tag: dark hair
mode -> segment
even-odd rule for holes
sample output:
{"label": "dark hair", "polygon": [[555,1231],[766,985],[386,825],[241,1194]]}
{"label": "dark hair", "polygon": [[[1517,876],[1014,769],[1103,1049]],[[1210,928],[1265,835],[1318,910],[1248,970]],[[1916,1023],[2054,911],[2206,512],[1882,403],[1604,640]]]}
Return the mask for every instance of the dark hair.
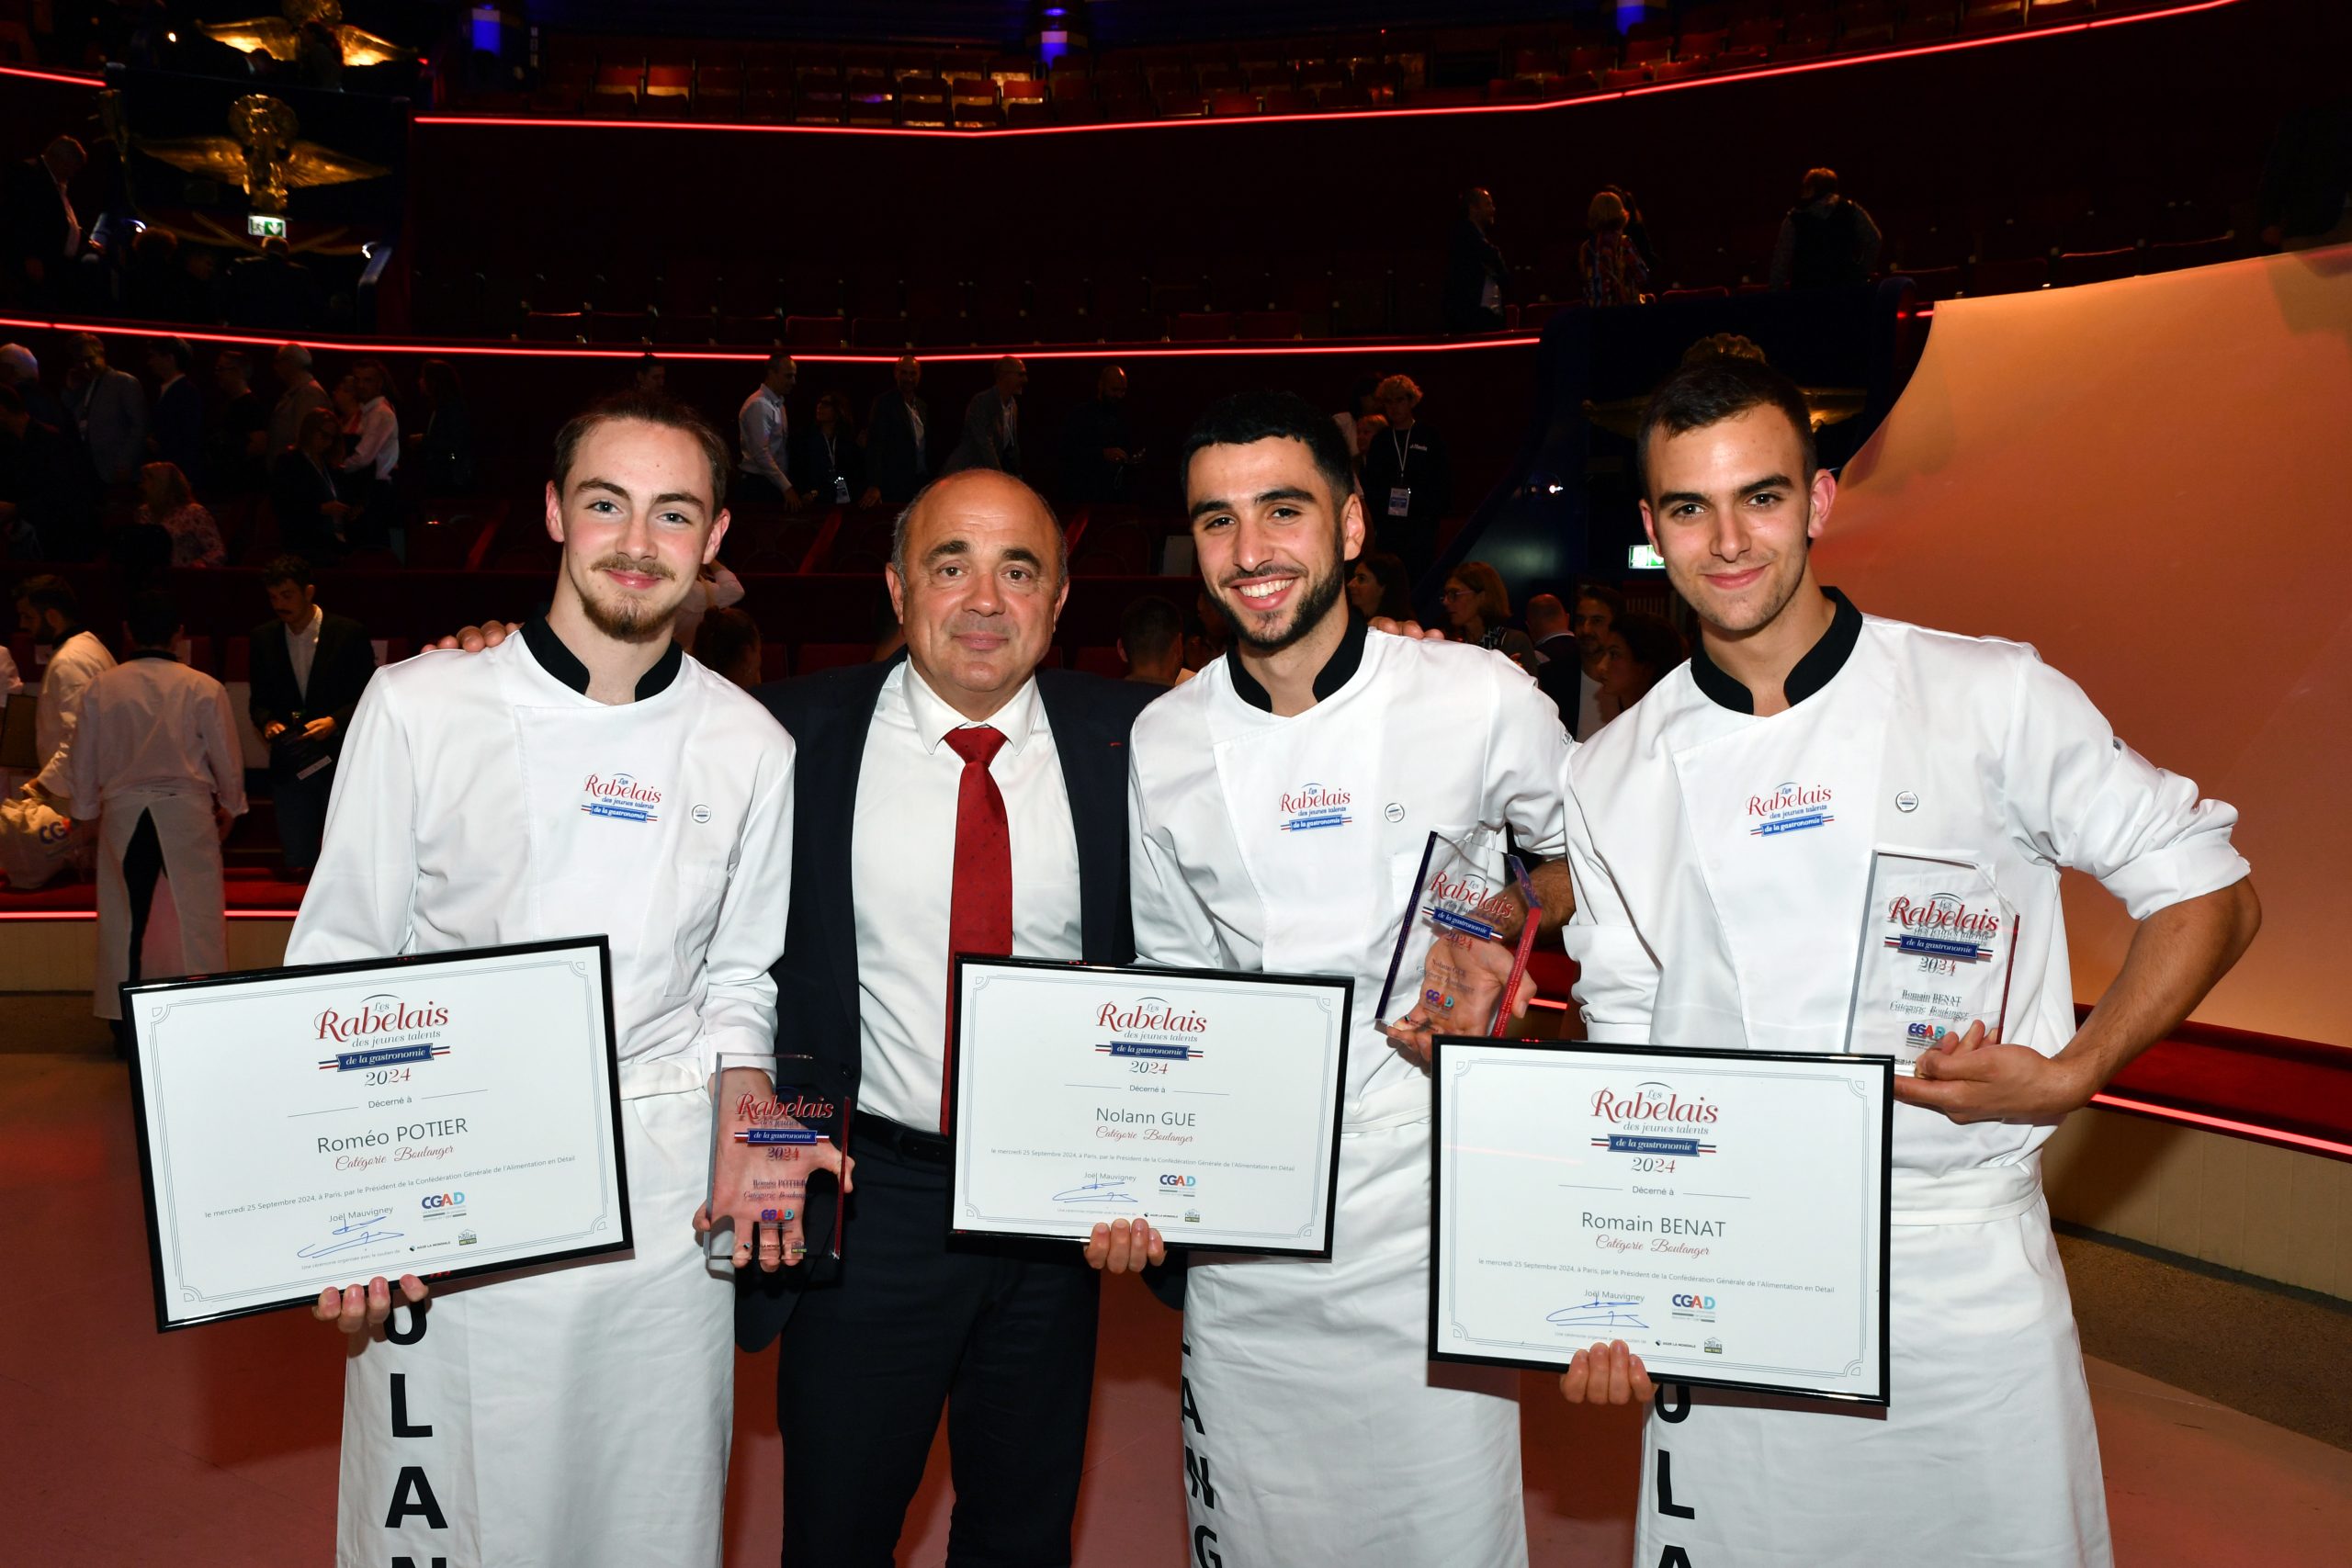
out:
{"label": "dark hair", "polygon": [[1233,394],[1216,402],[1199,417],[1184,440],[1179,461],[1180,481],[1188,479],[1190,464],[1198,452],[1212,446],[1250,446],[1267,439],[1295,439],[1306,445],[1320,473],[1329,485],[1336,510],[1356,489],[1354,459],[1337,423],[1292,391],[1264,390]]}
{"label": "dark hair", "polygon": [[1654,683],[1689,657],[1681,634],[1666,619],[1645,612],[1628,612],[1613,621],[1611,631],[1624,641],[1632,659],[1650,671]]}
{"label": "dark hair", "polygon": [[314,576],[309,563],[299,556],[288,553],[279,555],[267,562],[262,570],[261,581],[266,590],[287,581],[306,588],[314,586]]}
{"label": "dark hair", "polygon": [[140,647],[157,648],[167,646],[183,624],[179,610],[170,594],[164,590],[152,588],[140,591],[131,597],[126,615],[126,623],[131,640]]}
{"label": "dark hair", "polygon": [[172,358],[179,373],[186,374],[194,367],[194,355],[188,344],[179,336],[164,336],[151,339],[146,345],[148,353],[162,355]]}
{"label": "dark hair", "polygon": [[420,378],[436,408],[454,402],[462,397],[461,383],[454,366],[445,358],[426,358],[420,367]]}
{"label": "dark hair", "polygon": [[712,518],[724,507],[730,453],[726,442],[697,410],[673,398],[641,394],[631,390],[599,400],[566,423],[556,436],[549,479],[560,500],[568,483],[569,473],[579,446],[597,426],[611,421],[638,421],[684,432],[701,446],[710,471]]}
{"label": "dark hair", "polygon": [[1593,583],[1579,583],[1570,598],[1571,611],[1576,602],[1589,599],[1601,604],[1610,611],[1612,627],[1627,615],[1626,603],[1621,592],[1606,584]]}
{"label": "dark hair", "polygon": [[13,417],[26,412],[26,405],[22,397],[11,385],[0,384],[0,412]]}
{"label": "dark hair", "polygon": [[1803,199],[1807,202],[1839,194],[1840,182],[1836,170],[1824,166],[1816,166],[1807,172],[1802,183],[1801,189]]}
{"label": "dark hair", "polygon": [[1669,437],[1714,425],[1760,407],[1774,407],[1787,418],[1799,437],[1803,460],[1802,482],[1810,482],[1818,468],[1811,415],[1804,392],[1788,377],[1759,360],[1720,354],[1681,366],[1656,389],[1643,412],[1636,439],[1636,461],[1645,490],[1649,481],[1648,457],[1653,433],[1662,429]]}
{"label": "dark hair", "polygon": [[760,648],[761,637],[756,621],[749,613],[731,606],[710,609],[695,632],[695,658],[707,668],[722,674],[747,652]]}
{"label": "dark hair", "polygon": [[769,354],[766,359],[763,376],[771,375],[780,364],[791,362],[794,356],[788,349],[777,347]]}
{"label": "dark hair", "polygon": [[1363,556],[1361,562],[1381,584],[1381,595],[1374,615],[1403,621],[1414,619],[1409,573],[1401,557],[1392,553],[1376,552]]}
{"label": "dark hair", "polygon": [[216,355],[214,366],[216,371],[225,368],[232,370],[241,377],[248,377],[250,362],[246,354],[242,351],[233,349],[224,349]]}
{"label": "dark hair", "polygon": [[1121,615],[1119,638],[1130,663],[1156,662],[1172,650],[1181,651],[1183,623],[1182,614],[1164,599],[1149,594],[1132,600]]}
{"label": "dark hair", "polygon": [[55,610],[70,623],[79,625],[83,619],[77,592],[64,578],[52,574],[43,574],[22,580],[16,588],[15,598],[27,604],[35,611]]}

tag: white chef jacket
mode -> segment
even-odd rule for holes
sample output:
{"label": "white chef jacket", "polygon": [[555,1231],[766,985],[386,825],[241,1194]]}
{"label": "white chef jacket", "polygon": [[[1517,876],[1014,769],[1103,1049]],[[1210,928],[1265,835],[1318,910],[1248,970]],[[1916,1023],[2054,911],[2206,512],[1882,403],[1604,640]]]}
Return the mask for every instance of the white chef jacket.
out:
{"label": "white chef jacket", "polygon": [[[623,1096],[701,1088],[717,1054],[773,1051],[775,990],[767,968],[780,953],[788,891],[793,742],[755,700],[673,649],[647,680],[668,682],[627,705],[602,705],[547,670],[530,643],[550,642],[558,662],[571,656],[540,623],[479,656],[435,651],[379,671],[362,696],[341,756],[321,856],[288,949],[290,964],[436,952],[604,932],[609,934]],[[593,811],[601,803],[644,804],[647,792],[660,796],[643,811]]]}
{"label": "white chef jacket", "polygon": [[[861,1070],[860,1108],[925,1133],[938,1132],[943,1093],[951,910],[937,891],[953,868],[962,759],[944,743],[949,732],[970,725],[902,660],[886,679],[868,726],[858,779],[852,846],[860,998]],[[1033,677],[985,723],[1007,737],[989,767],[1007,807],[1012,874],[1014,956],[1074,962],[1082,956],[1081,902],[1067,784],[1045,707]]]}
{"label": "white chef jacket", "polygon": [[35,722],[35,744],[41,766],[34,783],[57,799],[69,797],[65,758],[78,721],[85,688],[100,674],[115,667],[116,661],[95,634],[80,630],[57,646],[44,670]]}
{"label": "white chef jacket", "polygon": [[1186,1280],[1183,1427],[1189,1469],[1214,1483],[1187,1489],[1191,1527],[1232,1568],[1344,1562],[1378,1568],[1512,1568],[1526,1562],[1514,1373],[1430,1367],[1427,1348],[1430,1080],[1376,1032],[1374,1013],[1430,832],[1514,831],[1533,854],[1556,856],[1564,846],[1566,738],[1556,707],[1507,656],[1467,646],[1366,636],[1359,624],[1317,683],[1317,705],[1286,719],[1247,701],[1229,657],[1151,704],[1133,728],[1130,767],[1131,874],[1138,958],[1164,965],[1351,976],[1355,985],[1331,1260],[1194,1257]]}
{"label": "white chef jacket", "polygon": [[141,650],[100,675],[78,694],[78,724],[72,745],[62,753],[71,817],[99,821],[97,953],[94,967],[94,1014],[109,1019],[119,1017],[119,987],[131,970],[130,938],[136,916],[122,866],[141,817],[153,819],[164,863],[164,881],[153,898],[141,969],[143,979],[221,971],[228,966],[220,844],[213,812],[216,802],[233,815],[246,810],[237,723],[223,685],[161,652]]}
{"label": "white chef jacket", "polygon": [[[704,1085],[718,1052],[771,1053],[776,1022],[770,965],[781,953],[789,893],[793,741],[755,701],[671,645],[626,706],[588,698],[586,671],[541,621],[480,656],[435,651],[379,671],[361,699],[341,759],[321,857],[288,949],[289,963],[308,963],[605,933],[610,950],[634,1247],[622,1257],[538,1269],[445,1291],[347,1359],[336,1560],[348,1565],[435,1558],[530,1568],[718,1568],[732,1408],[731,1282],[707,1265],[689,1222],[709,1185],[710,1114]],[[435,1509],[415,1508],[416,1478],[433,1489]]]}
{"label": "white chef jacket", "polygon": [[[2057,873],[2070,865],[2096,876],[2140,918],[2248,874],[2228,837],[2236,814],[2125,747],[2080,689],[2018,642],[1965,637],[1861,615],[1835,593],[1836,621],[1788,679],[1792,707],[1764,718],[1702,651],[1576,753],[1568,852],[1578,899],[1565,945],[1583,967],[1577,991],[1592,1039],[1804,1052],[1843,1050],[1872,851],[1918,849],[1976,863],[2019,917],[2005,1036],[2052,1055],[2076,1028]],[[2071,1311],[2039,1189],[2039,1152],[2055,1124],[1962,1123],[1901,1103],[1894,1109],[1890,1409],[1881,1417],[1795,1402],[1696,1395],[1684,1419],[1650,1418],[1638,1561],[1680,1547],[1693,1562],[1876,1563],[1894,1540],[1939,1566],[2109,1562],[2109,1551],[2097,1448]],[[1675,1516],[1650,1506],[1663,1456],[1669,1464]]]}
{"label": "white chef jacket", "polygon": [[22,691],[23,684],[18,669],[15,662],[12,652],[5,647],[0,647],[0,695],[13,694]]}

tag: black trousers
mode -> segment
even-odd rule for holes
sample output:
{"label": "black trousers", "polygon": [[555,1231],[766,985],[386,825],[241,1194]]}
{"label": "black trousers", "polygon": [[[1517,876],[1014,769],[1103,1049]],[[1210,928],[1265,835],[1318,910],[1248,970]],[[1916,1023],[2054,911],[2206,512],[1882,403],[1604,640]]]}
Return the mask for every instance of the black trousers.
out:
{"label": "black trousers", "polygon": [[806,1290],[781,1335],[777,1406],[786,1451],[783,1562],[786,1568],[888,1568],[944,1405],[956,1495],[947,1561],[951,1568],[1060,1568],[1071,1562],[1070,1535],[1084,1452],[1096,1339],[1098,1276],[1083,1263],[1077,1243],[949,1247],[946,1145],[935,1158],[852,1138],[857,1163],[838,1283]]}
{"label": "black trousers", "polygon": [[[149,922],[153,897],[165,866],[159,836],[151,813],[142,809],[132,835],[125,848],[122,867],[131,912],[125,980],[134,982],[141,978],[141,949]],[[132,1023],[127,1012],[116,1024],[117,1054],[127,1056],[132,1037]]]}

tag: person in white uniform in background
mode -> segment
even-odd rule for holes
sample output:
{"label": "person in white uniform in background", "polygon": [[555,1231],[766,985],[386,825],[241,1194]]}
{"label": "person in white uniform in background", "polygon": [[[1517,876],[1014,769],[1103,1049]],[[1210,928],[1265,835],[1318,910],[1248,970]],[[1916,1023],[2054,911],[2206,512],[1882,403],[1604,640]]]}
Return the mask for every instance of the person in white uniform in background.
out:
{"label": "person in white uniform in background", "polygon": [[[1131,746],[1132,897],[1139,960],[1163,965],[1350,975],[1356,981],[1331,1261],[1193,1256],[1184,1280],[1185,1343],[1182,1414],[1194,1557],[1231,1567],[1495,1568],[1526,1562],[1515,1373],[1431,1366],[1426,1356],[1431,1090],[1424,1067],[1390,1047],[1373,1017],[1430,830],[1512,832],[1536,856],[1563,852],[1566,737],[1555,706],[1509,658],[1465,645],[1374,636],[1349,615],[1341,586],[1365,533],[1350,454],[1330,419],[1291,393],[1238,395],[1208,410],[1188,438],[1181,465],[1204,582],[1235,632],[1235,650],[1152,704],[1136,723]],[[1166,1258],[1164,1236],[1099,1226],[1089,1258],[1113,1268]]]}
{"label": "person in white uniform in background", "polygon": [[[1905,849],[1973,863],[2018,917],[2003,1040],[1983,1021],[1929,1048],[1894,1084],[1889,1409],[1693,1391],[1658,1403],[1647,1422],[1636,1562],[1874,1565],[1894,1555],[1943,1568],[2109,1563],[2111,1551],[2098,1447],[2075,1325],[2040,1183],[2040,1150],[2058,1122],[2193,1009],[2252,940],[2259,908],[2230,835],[2236,813],[2128,749],[2080,689],[2020,643],[1951,634],[1869,616],[1816,581],[1808,548],[1828,523],[1838,484],[1816,466],[1804,398],[1786,378],[1753,360],[1715,356],[1679,369],[1651,400],[1639,435],[1648,536],[1703,628],[1699,651],[1575,755],[1569,856],[1578,905],[1566,943],[1583,969],[1577,991],[1591,1039],[1783,1051],[1844,1051],[1873,853]],[[2090,873],[2141,921],[2120,975],[2078,1030],[2058,888],[2062,865]]]}
{"label": "person in white uniform in background", "polygon": [[[93,1013],[121,1023],[119,986],[128,980],[222,972],[228,965],[220,841],[246,806],[239,729],[225,689],[217,680],[180,664],[172,649],[182,626],[170,596],[151,589],[133,597],[127,623],[131,649],[124,662],[106,671],[79,694],[79,722],[63,759],[70,818],[97,822],[99,837],[98,921]],[[142,967],[142,946],[158,953],[153,974]],[[168,886],[168,900],[157,898],[159,878]],[[164,916],[150,932],[151,912]]]}
{"label": "person in white uniform in background", "polygon": [[78,720],[85,691],[97,676],[117,663],[101,640],[83,626],[78,596],[66,580],[51,574],[24,580],[15,591],[19,631],[49,644],[51,651],[43,671],[35,719],[35,747],[39,770],[26,788],[61,807],[68,797],[64,760]]}
{"label": "person in white uniform in background", "polygon": [[[794,754],[791,739],[750,696],[684,655],[670,633],[675,606],[726,533],[724,442],[688,408],[628,395],[591,408],[559,434],[545,509],[562,559],[550,613],[485,654],[432,653],[378,672],[359,704],[344,752],[321,857],[288,950],[292,964],[457,950],[605,931],[609,938],[634,1251],[479,1281],[434,1297],[405,1275],[396,1310],[386,1280],[322,1292],[315,1313],[356,1336],[346,1370],[337,1561],[350,1568],[409,1560],[507,1565],[718,1564],[732,1407],[732,1284],[696,1242],[710,1174],[709,1078],[717,1054],[772,1054],[776,1022],[770,965],[781,953],[788,893]],[[799,1219],[756,1228],[759,1262],[773,1269],[801,1234]],[[754,1227],[736,1223],[735,1265],[751,1261]]]}

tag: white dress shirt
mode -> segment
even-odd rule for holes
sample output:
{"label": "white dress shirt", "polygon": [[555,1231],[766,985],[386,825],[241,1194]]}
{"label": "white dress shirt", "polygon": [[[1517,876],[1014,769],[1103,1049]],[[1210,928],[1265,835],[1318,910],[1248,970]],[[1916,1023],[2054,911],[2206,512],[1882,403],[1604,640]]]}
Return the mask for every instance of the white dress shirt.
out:
{"label": "white dress shirt", "polygon": [[763,383],[746,400],[739,412],[740,472],[765,477],[782,491],[792,489],[788,474],[788,413],[783,397]]}
{"label": "white dress shirt", "polygon": [[[944,1080],[950,906],[962,759],[944,743],[947,733],[968,724],[903,662],[887,678],[868,728],[854,803],[852,868],[859,972],[863,1077],[859,1108],[923,1132],[938,1132]],[[1081,909],[1074,825],[1055,742],[1034,678],[986,722],[1007,738],[989,767],[1005,802],[1010,828],[1013,898],[1013,953],[1023,957],[1074,961],[1082,955]]]}
{"label": "white dress shirt", "polygon": [[379,396],[364,404],[359,414],[359,428],[353,450],[341,466],[343,471],[355,472],[371,468],[378,480],[388,479],[397,467],[400,455],[400,436],[397,414],[385,398]]}
{"label": "white dress shirt", "polygon": [[289,660],[298,688],[307,700],[307,690],[315,658],[323,615],[323,610],[314,604],[310,621],[300,630],[289,628],[285,630]]}

